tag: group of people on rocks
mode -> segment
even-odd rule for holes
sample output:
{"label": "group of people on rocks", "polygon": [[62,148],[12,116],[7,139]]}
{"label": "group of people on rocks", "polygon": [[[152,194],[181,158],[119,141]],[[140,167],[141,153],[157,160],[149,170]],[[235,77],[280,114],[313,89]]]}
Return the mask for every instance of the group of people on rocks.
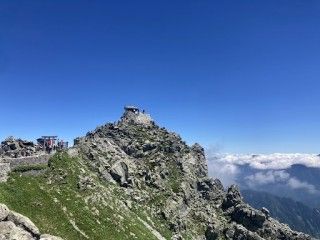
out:
{"label": "group of people on rocks", "polygon": [[52,139],[47,139],[49,140],[44,141],[44,150],[48,153],[50,154],[51,153],[54,151],[66,149],[68,147],[67,142],[62,141],[64,140],[57,141],[57,144],[56,141]]}
{"label": "group of people on rocks", "polygon": [[63,141],[58,139],[57,136],[44,136],[38,139],[37,139],[39,147],[40,145],[42,149],[42,150],[47,152],[49,154],[56,151],[63,150],[68,148],[68,142]]}

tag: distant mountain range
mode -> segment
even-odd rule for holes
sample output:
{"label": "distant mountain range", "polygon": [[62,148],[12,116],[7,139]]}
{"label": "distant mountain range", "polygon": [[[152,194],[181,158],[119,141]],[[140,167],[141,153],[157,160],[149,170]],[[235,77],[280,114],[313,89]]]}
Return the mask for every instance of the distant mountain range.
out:
{"label": "distant mountain range", "polygon": [[281,222],[286,223],[293,229],[299,231],[305,232],[317,238],[320,238],[320,210],[311,208],[300,202],[295,201],[289,198],[280,197],[273,195],[269,193],[251,190],[242,190],[241,192],[244,198],[244,200],[254,207],[259,209],[265,206],[270,212],[271,216],[277,219]]}
{"label": "distant mountain range", "polygon": [[287,154],[276,153],[272,154],[252,154],[223,154],[209,153],[208,159],[209,171],[211,176],[220,178],[225,185],[235,184],[239,185],[243,196],[246,202],[259,209],[263,207],[268,208],[272,216],[281,222],[286,223],[295,230],[306,232],[315,237],[320,238],[320,157],[316,154],[301,154],[297,153]]}
{"label": "distant mountain range", "polygon": [[302,203],[313,208],[320,208],[320,168],[307,167],[300,164],[296,164],[287,169],[267,170],[253,169],[247,165],[237,166],[240,170],[236,178],[237,183],[241,189],[248,189],[260,191],[262,187],[264,191],[280,197],[289,198]]}

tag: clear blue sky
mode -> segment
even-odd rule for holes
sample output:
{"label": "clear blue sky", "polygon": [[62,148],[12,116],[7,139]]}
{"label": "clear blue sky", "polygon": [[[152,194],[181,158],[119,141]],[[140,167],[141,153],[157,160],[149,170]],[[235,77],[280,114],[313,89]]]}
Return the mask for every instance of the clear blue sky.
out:
{"label": "clear blue sky", "polygon": [[316,0],[215,1],[211,0],[194,1],[149,1],[49,1],[37,0],[25,1],[3,0],[0,4],[0,84],[1,92],[0,139],[10,135],[33,139],[44,134],[56,134],[68,139],[81,135],[101,124],[119,119],[124,104],[135,104],[147,110],[159,124],[179,133],[190,143],[199,142],[206,146],[219,146],[223,152],[256,152],[260,153],[279,152],[319,152],[320,118],[320,2]]}

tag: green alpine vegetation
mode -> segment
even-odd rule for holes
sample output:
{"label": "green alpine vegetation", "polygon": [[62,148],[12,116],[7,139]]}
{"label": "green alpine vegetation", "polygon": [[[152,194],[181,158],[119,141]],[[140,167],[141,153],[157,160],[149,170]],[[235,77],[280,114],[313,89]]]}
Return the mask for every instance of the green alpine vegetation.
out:
{"label": "green alpine vegetation", "polygon": [[[106,185],[100,181],[98,177],[83,164],[79,158],[70,157],[67,153],[58,153],[51,158],[45,173],[39,176],[27,175],[20,174],[17,170],[10,174],[9,180],[5,183],[0,183],[0,202],[6,204],[9,208],[30,218],[39,227],[40,231],[60,236],[66,239],[74,240],[83,239],[157,239],[142,222],[151,222],[145,217],[148,216],[144,209],[132,207],[134,211],[128,211],[121,201],[116,201],[121,199],[122,191],[114,185],[110,184]],[[89,175],[94,179],[95,190],[81,190],[79,187],[79,176],[80,174]],[[169,231],[161,224],[157,224],[157,228],[165,237]],[[35,168],[30,166],[29,170]],[[27,169],[23,167],[23,172]]]}

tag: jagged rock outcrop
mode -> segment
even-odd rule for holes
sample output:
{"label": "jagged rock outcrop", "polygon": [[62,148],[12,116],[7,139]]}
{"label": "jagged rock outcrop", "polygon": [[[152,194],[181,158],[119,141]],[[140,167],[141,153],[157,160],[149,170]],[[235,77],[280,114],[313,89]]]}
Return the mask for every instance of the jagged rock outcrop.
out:
{"label": "jagged rock outcrop", "polygon": [[[154,216],[162,220],[168,225],[172,232],[172,239],[182,239],[186,238],[197,239],[271,239],[304,240],[311,239],[308,235],[292,231],[288,226],[280,223],[268,216],[266,211],[257,210],[244,203],[240,193],[236,186],[231,186],[226,192],[219,180],[209,178],[206,160],[203,148],[198,143],[190,147],[182,140],[180,136],[156,125],[149,115],[139,112],[126,111],[120,121],[114,124],[109,123],[90,132],[84,137],[76,139],[74,148],[70,150],[71,154],[80,156],[90,167],[99,173],[100,178],[112,184],[117,184],[126,191],[128,198],[126,202],[148,207]],[[88,180],[78,183],[82,186]]]}
{"label": "jagged rock outcrop", "polygon": [[0,204],[0,240],[62,240],[62,238],[45,234],[41,235],[39,230],[30,219],[20,214],[13,211],[10,211],[8,207],[4,204]]}
{"label": "jagged rock outcrop", "polygon": [[34,155],[40,150],[38,146],[33,143],[32,141],[28,141],[20,139],[16,139],[13,137],[8,137],[7,139],[2,142],[1,141],[0,150],[0,157],[7,157],[12,158],[25,157]]}

